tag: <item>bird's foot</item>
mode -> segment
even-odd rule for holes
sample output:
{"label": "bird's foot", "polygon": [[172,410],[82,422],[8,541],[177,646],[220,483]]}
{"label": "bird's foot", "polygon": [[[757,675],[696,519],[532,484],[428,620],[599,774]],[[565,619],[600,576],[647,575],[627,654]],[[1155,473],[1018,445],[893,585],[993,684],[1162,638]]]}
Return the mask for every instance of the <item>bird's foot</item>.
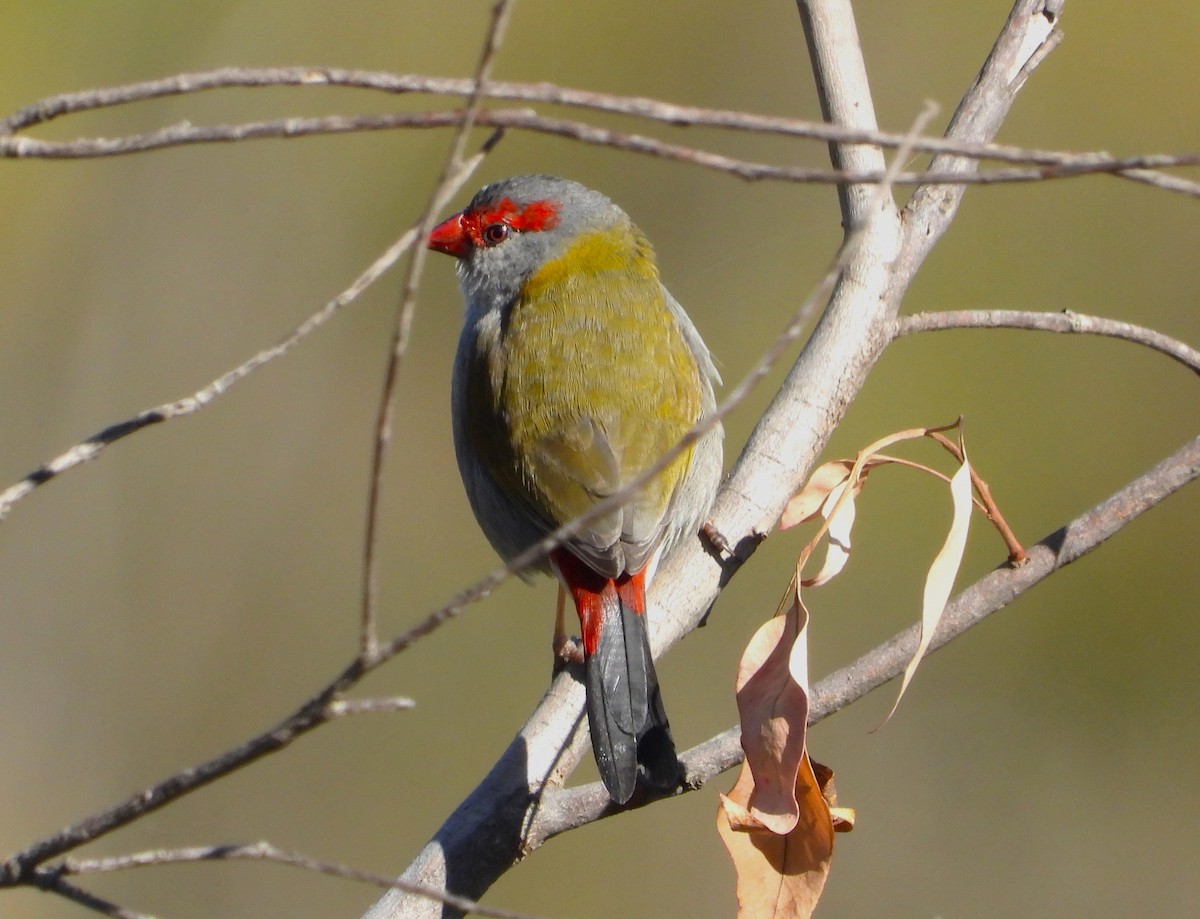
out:
{"label": "bird's foot", "polygon": [[728,555],[732,554],[732,548],[728,540],[723,533],[719,531],[714,523],[710,520],[706,520],[700,527],[700,535],[716,552],[722,555]]}
{"label": "bird's foot", "polygon": [[552,643],[553,659],[553,672],[555,676],[568,666],[574,664],[583,664],[585,657],[584,650],[581,639],[563,634],[555,636]]}

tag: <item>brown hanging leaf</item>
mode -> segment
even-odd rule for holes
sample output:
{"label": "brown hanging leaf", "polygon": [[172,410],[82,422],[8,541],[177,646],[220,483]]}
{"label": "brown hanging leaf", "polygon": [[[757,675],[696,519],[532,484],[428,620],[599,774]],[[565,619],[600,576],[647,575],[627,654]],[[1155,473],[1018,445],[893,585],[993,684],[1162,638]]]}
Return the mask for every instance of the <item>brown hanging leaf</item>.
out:
{"label": "brown hanging leaf", "polygon": [[755,821],[748,803],[754,792],[754,780],[748,763],[744,763],[736,785],[728,796],[723,795],[718,812],[718,832],[736,867],[739,919],[809,919],[822,893],[831,864],[834,835],[833,821],[808,757],[803,754],[794,793],[799,804],[798,819],[791,831],[785,834],[773,833]]}
{"label": "brown hanging leaf", "polygon": [[[733,791],[722,796],[717,828],[737,871],[737,894],[741,919],[806,919],[811,916],[824,887],[831,861],[835,824],[825,794],[832,794],[832,772],[823,767],[819,778],[805,750],[808,711],[807,612],[800,598],[798,570],[776,616],[760,627],[744,653],[738,672],[737,695],[746,758]],[[849,819],[839,819],[839,828],[852,826],[852,811]]]}
{"label": "brown hanging leaf", "polygon": [[755,819],[778,834],[793,830],[800,815],[795,795],[796,777],[804,753],[808,711],[806,611],[800,602],[794,580],[789,592],[793,598],[790,608],[763,624],[751,640],[740,662],[737,680],[737,699],[746,763],[753,777],[746,805]]}

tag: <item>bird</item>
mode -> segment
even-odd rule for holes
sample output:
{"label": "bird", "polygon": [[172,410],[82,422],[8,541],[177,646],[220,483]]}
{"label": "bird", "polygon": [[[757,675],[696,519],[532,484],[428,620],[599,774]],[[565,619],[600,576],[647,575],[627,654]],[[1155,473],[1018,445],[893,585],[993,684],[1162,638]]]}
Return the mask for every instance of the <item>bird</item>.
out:
{"label": "bird", "polygon": [[[459,212],[431,229],[427,247],[454,257],[466,314],[454,361],[451,398],[456,460],[473,513],[490,544],[506,562],[636,480],[715,410],[714,384],[721,382],[709,350],[689,317],[661,282],[654,249],[629,216],[606,196],[572,180],[546,175],[521,175],[488,184]],[[682,777],[651,654],[646,621],[646,591],[663,556],[701,532],[721,478],[723,430],[715,423],[629,497],[571,534],[540,563],[573,600],[580,623],[589,732],[599,773],[612,802],[626,804],[640,782],[662,793],[678,787]]]}

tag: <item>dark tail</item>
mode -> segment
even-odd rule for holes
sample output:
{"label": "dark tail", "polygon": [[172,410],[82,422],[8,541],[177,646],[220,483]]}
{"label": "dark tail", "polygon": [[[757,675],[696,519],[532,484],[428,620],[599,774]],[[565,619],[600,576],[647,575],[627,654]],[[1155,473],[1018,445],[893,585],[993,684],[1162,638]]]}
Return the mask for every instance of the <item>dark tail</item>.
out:
{"label": "dark tail", "polygon": [[600,626],[593,648],[586,657],[585,678],[590,732],[598,770],[613,802],[625,804],[633,794],[640,774],[651,787],[667,790],[677,787],[682,773],[669,728],[650,651],[644,610],[644,589],[641,574],[608,582],[600,595]]}

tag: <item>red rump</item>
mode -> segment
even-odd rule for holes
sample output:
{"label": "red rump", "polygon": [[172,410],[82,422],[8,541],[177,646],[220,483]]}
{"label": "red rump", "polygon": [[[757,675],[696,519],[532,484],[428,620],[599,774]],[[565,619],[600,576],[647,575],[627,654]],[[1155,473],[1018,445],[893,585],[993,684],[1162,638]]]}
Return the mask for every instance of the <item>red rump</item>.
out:
{"label": "red rump", "polygon": [[551,200],[537,200],[520,207],[512,199],[505,197],[486,210],[464,211],[451,217],[433,229],[429,238],[429,247],[460,258],[466,257],[473,248],[486,245],[483,234],[487,227],[498,224],[503,224],[518,232],[534,232],[553,228],[558,222],[558,206]]}
{"label": "red rump", "polygon": [[591,569],[588,565],[567,551],[560,549],[553,552],[551,557],[571,593],[580,621],[585,654],[592,657],[597,648],[603,623],[603,614],[606,598],[610,604],[615,601],[630,608],[639,615],[645,615],[645,570],[634,574],[622,573],[615,579],[607,578]]}
{"label": "red rump", "polygon": [[622,574],[615,582],[617,593],[623,605],[629,607],[640,616],[645,616],[645,569],[635,574]]}

